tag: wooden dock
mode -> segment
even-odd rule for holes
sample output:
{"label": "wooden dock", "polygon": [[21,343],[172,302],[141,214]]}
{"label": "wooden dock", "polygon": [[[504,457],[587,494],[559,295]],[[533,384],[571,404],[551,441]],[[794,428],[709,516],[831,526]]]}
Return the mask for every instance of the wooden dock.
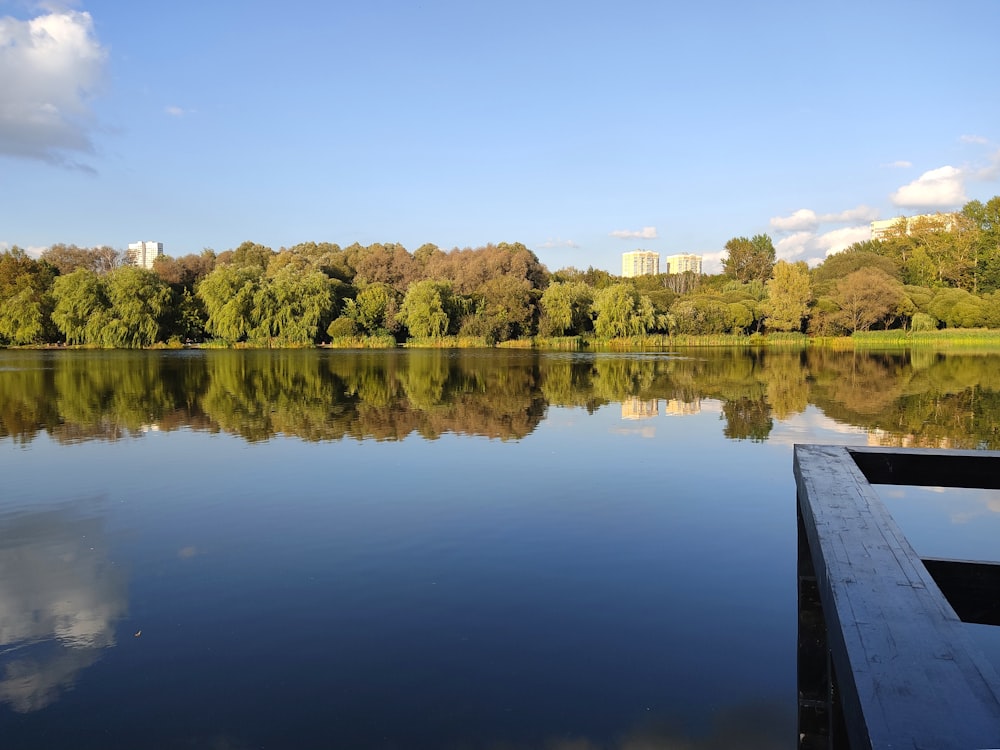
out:
{"label": "wooden dock", "polygon": [[914,450],[797,445],[794,452],[799,522],[799,747],[803,750],[822,748],[936,750],[980,750],[1000,748],[1000,680],[993,666],[971,640],[962,621],[1000,625],[1000,563],[919,558],[871,485],[882,484],[1000,489],[1000,452]]}

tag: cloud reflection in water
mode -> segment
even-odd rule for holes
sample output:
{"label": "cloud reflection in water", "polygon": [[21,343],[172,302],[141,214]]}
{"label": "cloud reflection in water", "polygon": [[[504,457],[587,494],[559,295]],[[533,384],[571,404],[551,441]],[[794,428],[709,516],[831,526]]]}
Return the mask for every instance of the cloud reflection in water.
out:
{"label": "cloud reflection in water", "polygon": [[114,625],[127,610],[125,575],[109,561],[109,545],[99,520],[81,517],[65,509],[37,513],[28,513],[4,519],[4,533],[0,541],[0,701],[20,713],[36,711],[56,702],[62,690],[72,687],[81,672],[99,659],[102,650],[115,645]]}

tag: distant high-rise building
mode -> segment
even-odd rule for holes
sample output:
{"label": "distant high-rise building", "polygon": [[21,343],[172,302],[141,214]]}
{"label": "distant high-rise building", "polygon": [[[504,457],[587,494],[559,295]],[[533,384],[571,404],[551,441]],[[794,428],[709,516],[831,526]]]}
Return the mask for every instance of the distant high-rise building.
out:
{"label": "distant high-rise building", "polygon": [[906,235],[910,235],[919,226],[940,231],[951,232],[955,224],[958,215],[954,213],[938,213],[917,215],[910,217],[899,217],[892,219],[872,221],[870,225],[871,239],[876,240],[891,236],[897,231],[901,223]]}
{"label": "distant high-rise building", "polygon": [[667,267],[666,273],[671,274],[677,274],[691,272],[700,275],[702,272],[702,256],[691,254],[677,254],[666,257]]}
{"label": "distant high-rise building", "polygon": [[644,275],[657,275],[659,272],[659,256],[658,252],[644,251],[625,252],[622,257],[622,277],[634,277]]}
{"label": "distant high-rise building", "polygon": [[129,243],[127,253],[128,257],[136,266],[145,268],[152,269],[156,258],[163,256],[163,243],[150,241]]}

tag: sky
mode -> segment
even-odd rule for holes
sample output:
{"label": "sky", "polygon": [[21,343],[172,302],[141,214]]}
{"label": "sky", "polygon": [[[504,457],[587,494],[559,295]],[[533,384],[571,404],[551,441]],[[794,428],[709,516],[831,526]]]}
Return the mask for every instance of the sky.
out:
{"label": "sky", "polygon": [[767,232],[781,259],[816,262],[868,236],[870,220],[955,209],[1000,194],[1000,48],[997,44],[998,0],[970,0],[950,5],[922,0],[712,2],[543,0],[479,3],[466,0],[260,1],[0,0],[0,250],[17,245],[36,255],[54,243],[125,248],[130,241],[158,240],[170,256],[231,249],[248,240],[278,249],[302,242],[435,244],[445,250],[503,242],[524,242],[551,271],[570,266],[621,271],[621,253],[639,249],[704,255],[706,272],[717,272],[727,239]]}

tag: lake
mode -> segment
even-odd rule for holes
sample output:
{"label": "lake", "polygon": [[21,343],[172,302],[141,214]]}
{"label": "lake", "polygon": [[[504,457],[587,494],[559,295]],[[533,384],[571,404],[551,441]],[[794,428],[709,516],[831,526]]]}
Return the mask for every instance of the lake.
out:
{"label": "lake", "polygon": [[[489,749],[791,748],[796,746],[796,527],[792,448],[796,442],[1000,449],[1000,356],[708,350],[650,354],[542,353],[516,350],[348,352],[324,351],[0,352],[0,735],[4,749],[480,748]],[[891,490],[885,498],[921,554],[997,559],[1000,501],[996,494]],[[976,637],[1000,667],[996,629],[979,628]]]}

